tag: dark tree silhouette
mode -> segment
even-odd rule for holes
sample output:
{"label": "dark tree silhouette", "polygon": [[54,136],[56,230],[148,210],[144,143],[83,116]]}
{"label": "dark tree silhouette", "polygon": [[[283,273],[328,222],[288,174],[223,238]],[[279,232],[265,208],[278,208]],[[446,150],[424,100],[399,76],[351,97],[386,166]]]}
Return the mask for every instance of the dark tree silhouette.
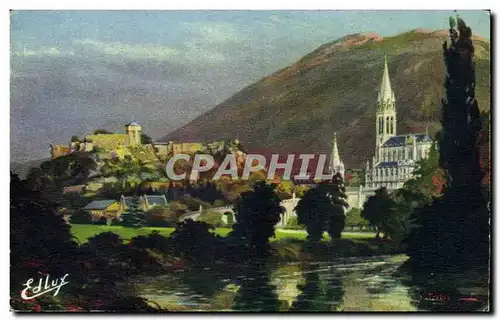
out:
{"label": "dark tree silhouette", "polygon": [[305,225],[308,235],[307,237],[309,241],[314,242],[321,240],[323,234],[327,229],[329,225],[329,219],[334,209],[331,201],[327,194],[327,188],[322,184],[319,186],[309,189],[304,195],[298,203],[295,209],[299,224]]}
{"label": "dark tree silhouette", "polygon": [[[25,181],[21,181],[17,175],[11,173],[10,192],[10,264],[11,298],[14,300],[19,298],[23,285],[28,279],[47,274],[54,278],[63,276],[67,273],[71,273],[73,282],[77,284],[78,276],[78,268],[75,259],[77,255],[77,244],[73,239],[70,231],[70,227],[58,212],[56,205],[43,197],[41,193],[31,189]],[[14,309],[21,309],[23,308],[13,305]]]}
{"label": "dark tree silhouette", "polygon": [[127,204],[127,208],[126,212],[122,213],[120,217],[122,222],[122,226],[131,227],[137,228],[141,227],[146,226],[145,215],[141,208],[139,197],[134,196],[131,202]]}
{"label": "dark tree silhouette", "polygon": [[345,227],[345,209],[349,207],[347,200],[346,189],[343,184],[343,180],[340,174],[338,173],[333,177],[329,195],[330,199],[333,205],[331,216],[327,231],[332,239],[341,239],[341,233]]}
{"label": "dark tree silhouette", "polygon": [[264,312],[276,312],[280,310],[281,303],[276,292],[276,287],[271,284],[268,270],[264,262],[258,260],[246,269],[244,272],[245,277],[238,280],[240,287],[234,299],[233,309],[239,311]]}
{"label": "dark tree silhouette", "polygon": [[152,144],[153,142],[152,138],[146,134],[144,133],[142,133],[141,136],[141,144],[145,145],[148,144]]}
{"label": "dark tree silhouette", "polygon": [[328,279],[322,282],[318,271],[306,266],[303,272],[303,276],[305,280],[305,284],[299,284],[297,287],[301,292],[292,304],[290,311],[295,312],[309,312],[313,311],[320,312],[326,312],[337,311],[338,307],[342,304],[344,292],[342,285],[341,276],[330,275]]}
{"label": "dark tree silhouette", "polygon": [[241,240],[248,246],[250,254],[263,255],[267,255],[269,248],[269,239],[275,235],[275,225],[279,222],[282,211],[279,197],[275,190],[276,184],[268,184],[264,181],[259,181],[253,187],[252,191],[243,192],[234,207],[234,211],[236,216],[236,222],[233,226],[233,232],[230,234]]}
{"label": "dark tree silhouette", "polygon": [[388,228],[390,221],[394,219],[397,214],[397,209],[396,204],[387,191],[386,187],[381,187],[375,191],[375,195],[369,197],[365,203],[362,210],[361,214],[364,219],[368,220],[371,224],[377,228],[376,238],[379,238],[380,231],[384,233],[384,239],[390,235],[390,228]]}
{"label": "dark tree silhouette", "polygon": [[306,226],[309,241],[316,242],[320,240],[325,231],[329,233],[332,239],[337,239],[341,237],[341,233],[345,226],[345,219],[344,208],[348,208],[347,197],[345,193],[345,188],[342,183],[342,178],[340,174],[336,174],[333,178],[331,182],[324,182],[313,188],[307,191],[298,203],[295,209],[298,219],[298,223]]}
{"label": "dark tree silhouette", "polygon": [[92,215],[86,211],[84,210],[79,210],[77,211],[71,215],[70,220],[71,223],[74,224],[91,224],[92,222]]}
{"label": "dark tree silhouette", "polygon": [[416,269],[440,269],[461,268],[465,265],[469,266],[475,262],[487,265],[489,254],[489,238],[490,234],[489,219],[490,215],[485,197],[481,192],[482,173],[479,160],[478,136],[482,126],[478,105],[475,96],[475,77],[474,48],[471,38],[472,33],[461,18],[457,18],[457,31],[451,17],[450,30],[451,46],[444,42],[443,46],[446,71],[445,85],[446,97],[442,99],[441,117],[442,129],[440,133],[439,151],[440,155],[439,163],[446,173],[446,186],[442,199],[435,199],[432,204],[414,213],[413,218],[414,227],[409,237],[409,254],[412,259],[412,266]]}
{"label": "dark tree silhouette", "polygon": [[221,240],[209,231],[213,227],[204,222],[193,221],[191,218],[182,222],[180,222],[170,236],[172,246],[176,254],[193,261],[200,262],[212,262],[219,258],[218,250]]}

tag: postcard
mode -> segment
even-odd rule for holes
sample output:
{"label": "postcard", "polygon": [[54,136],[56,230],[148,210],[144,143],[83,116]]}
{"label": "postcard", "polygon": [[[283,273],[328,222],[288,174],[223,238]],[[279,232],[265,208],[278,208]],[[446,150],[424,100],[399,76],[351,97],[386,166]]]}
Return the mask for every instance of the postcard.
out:
{"label": "postcard", "polygon": [[58,312],[88,313],[265,312],[291,313],[296,312],[491,312],[491,37],[491,12],[486,10],[398,11],[289,10],[285,11],[153,11],[44,11],[12,10],[10,20],[10,308],[15,313]]}

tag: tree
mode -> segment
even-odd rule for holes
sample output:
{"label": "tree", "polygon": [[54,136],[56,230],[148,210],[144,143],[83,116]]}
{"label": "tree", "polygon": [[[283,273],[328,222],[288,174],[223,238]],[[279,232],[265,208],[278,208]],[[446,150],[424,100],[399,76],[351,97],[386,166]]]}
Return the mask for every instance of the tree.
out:
{"label": "tree", "polygon": [[308,234],[307,238],[309,241],[316,242],[320,240],[323,234],[327,229],[329,225],[329,221],[331,214],[334,210],[331,200],[327,194],[328,189],[326,187],[324,182],[315,187],[308,190],[300,200],[295,208],[295,212],[297,213],[298,223],[306,226],[306,230]]}
{"label": "tree", "polygon": [[98,129],[93,132],[94,135],[103,134],[110,134],[112,133],[108,131],[103,129]]}
{"label": "tree", "polygon": [[80,140],[78,136],[74,135],[73,135],[70,140],[72,142],[80,142]]}
{"label": "tree", "polygon": [[70,218],[70,223],[73,224],[91,224],[92,222],[92,215],[86,211],[84,210],[79,210],[72,214]]}
{"label": "tree", "polygon": [[[10,277],[10,291],[12,299],[18,298],[26,280],[41,275],[49,274],[54,278],[62,277],[68,272],[72,273],[73,287],[77,284],[81,276],[77,260],[78,247],[72,236],[69,225],[57,211],[57,205],[46,199],[40,191],[31,189],[30,185],[11,172],[10,179],[10,266],[11,270]],[[18,305],[13,303],[13,308],[17,310],[23,309],[23,301]],[[50,306],[42,306],[40,310],[48,310]]]}
{"label": "tree", "polygon": [[141,181],[148,178],[148,175],[150,175],[155,171],[150,168],[146,167],[143,163],[138,160],[128,157],[122,160],[114,159],[106,160],[104,164],[101,169],[102,174],[107,177],[111,176],[116,178],[121,185],[121,190],[126,190],[127,186],[134,182]]}
{"label": "tree", "polygon": [[345,227],[345,216],[344,209],[349,207],[347,200],[346,189],[343,185],[343,180],[340,174],[338,172],[333,178],[330,187],[330,191],[328,195],[332,204],[332,210],[327,232],[328,230],[331,239],[341,239],[341,233]]}
{"label": "tree", "polygon": [[280,200],[275,190],[276,184],[268,184],[264,181],[260,181],[253,185],[253,190],[242,193],[240,199],[235,203],[234,210],[236,217],[236,222],[233,226],[233,231],[231,235],[236,237],[244,242],[248,246],[250,254],[255,254],[259,256],[266,255],[269,249],[268,247],[269,239],[274,236],[275,225],[280,221],[280,217],[283,211],[280,205]]}
{"label": "tree", "polygon": [[384,238],[388,237],[390,232],[390,225],[389,221],[396,216],[396,204],[390,196],[385,186],[375,190],[375,195],[369,197],[365,203],[362,212],[362,217],[370,222],[374,226],[377,228],[376,238],[379,238],[380,232],[384,232]]}
{"label": "tree", "polygon": [[146,224],[144,212],[140,209],[140,200],[136,195],[128,205],[127,211],[121,214],[122,225],[124,226],[137,228],[145,226]]}
{"label": "tree", "polygon": [[193,221],[191,218],[182,222],[178,223],[176,229],[171,233],[170,237],[175,253],[191,260],[199,262],[214,262],[218,257],[217,248],[219,243],[219,239],[214,234],[210,232],[211,226],[204,222]]}
{"label": "tree", "polygon": [[471,265],[476,261],[487,267],[490,254],[490,212],[487,206],[487,201],[481,191],[481,183],[483,176],[480,165],[479,150],[479,136],[482,126],[482,122],[475,93],[475,76],[474,47],[472,41],[472,32],[462,19],[457,17],[457,22],[450,18],[450,47],[445,40],[443,47],[445,70],[445,96],[441,103],[441,128],[439,143],[439,164],[445,170],[446,188],[441,198],[434,198],[432,204],[414,212],[412,216],[412,230],[409,236],[409,253],[413,267],[418,269],[427,268],[447,270]]}
{"label": "tree", "polygon": [[145,145],[148,144],[152,144],[153,142],[152,138],[146,134],[144,133],[142,133],[141,136],[141,144]]}
{"label": "tree", "polygon": [[295,186],[292,181],[282,181],[277,185],[277,189],[276,190],[281,200],[282,199],[290,199],[295,191]]}
{"label": "tree", "polygon": [[298,223],[306,226],[309,241],[316,242],[320,240],[324,232],[327,231],[333,239],[341,237],[341,233],[345,226],[345,221],[344,208],[348,207],[347,198],[340,174],[336,174],[333,178],[331,182],[324,182],[315,187],[308,190],[298,203],[295,209],[298,219]]}
{"label": "tree", "polygon": [[439,163],[439,154],[437,142],[434,142],[431,146],[428,157],[417,162],[417,167],[414,172],[414,177],[404,183],[404,188],[410,190],[419,191],[425,195],[430,203],[432,197],[436,197],[442,195],[443,188],[445,183],[445,174]]}
{"label": "tree", "polygon": [[168,206],[155,206],[147,211],[145,214],[145,220],[148,226],[161,227],[172,227],[176,225],[179,218],[181,214],[177,211],[173,210]]}
{"label": "tree", "polygon": [[369,222],[363,218],[361,214],[363,210],[356,208],[351,208],[346,214],[346,226],[351,227],[357,227],[361,229],[365,228],[369,226]]}
{"label": "tree", "polygon": [[206,211],[202,211],[201,215],[198,217],[198,221],[204,222],[212,226],[217,227],[221,226],[223,225],[222,216],[223,214],[221,213],[208,210],[204,210]]}

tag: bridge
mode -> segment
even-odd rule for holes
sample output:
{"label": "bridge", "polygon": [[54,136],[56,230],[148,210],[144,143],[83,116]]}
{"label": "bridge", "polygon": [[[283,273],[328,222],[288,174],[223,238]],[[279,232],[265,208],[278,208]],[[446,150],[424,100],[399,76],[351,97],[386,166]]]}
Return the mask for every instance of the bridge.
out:
{"label": "bridge", "polygon": [[[361,186],[357,187],[350,187],[346,188],[346,192],[350,208],[362,208],[368,197],[375,194],[375,189],[368,189]],[[291,217],[296,215],[295,210],[294,210],[301,198],[297,198],[294,192],[291,199],[282,200],[280,204],[283,210],[283,214],[280,221],[276,226],[284,226],[287,224]],[[207,209],[211,212],[214,212],[222,214],[222,221],[226,224],[232,225],[236,220],[234,211],[232,205],[231,205]],[[179,221],[183,221],[187,219],[197,220],[203,210],[201,204],[200,207],[197,211],[193,211],[182,215],[179,219]]]}

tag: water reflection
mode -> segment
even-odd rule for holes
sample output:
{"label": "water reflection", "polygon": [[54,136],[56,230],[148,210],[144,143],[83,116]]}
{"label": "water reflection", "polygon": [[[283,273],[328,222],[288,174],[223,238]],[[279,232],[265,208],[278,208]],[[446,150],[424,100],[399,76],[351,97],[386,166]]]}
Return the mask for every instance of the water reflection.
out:
{"label": "water reflection", "polygon": [[257,261],[254,265],[248,267],[244,272],[244,277],[238,279],[236,283],[239,283],[240,287],[234,299],[233,309],[237,311],[257,311],[275,312],[280,311],[281,303],[276,292],[276,285],[271,284],[269,268],[265,262]]}
{"label": "water reflection", "polygon": [[305,280],[305,284],[300,284],[296,286],[301,292],[293,303],[291,307],[290,311],[320,311],[324,312],[331,311],[337,311],[342,303],[342,299],[344,294],[343,290],[341,277],[337,275],[331,275],[325,280],[321,280],[319,271],[317,270],[317,266],[307,264],[304,265],[303,276]]}
{"label": "water reflection", "polygon": [[137,280],[140,284],[139,295],[156,302],[170,311],[262,311],[268,312],[317,311],[325,312],[336,311],[475,311],[486,304],[488,290],[487,275],[479,274],[474,277],[454,274],[436,276],[433,282],[418,282],[410,277],[406,279],[395,274],[406,258],[405,256],[337,259],[329,262],[318,262],[310,261],[299,263],[255,262],[247,266],[228,266],[208,267],[193,271],[179,271],[147,280]]}

